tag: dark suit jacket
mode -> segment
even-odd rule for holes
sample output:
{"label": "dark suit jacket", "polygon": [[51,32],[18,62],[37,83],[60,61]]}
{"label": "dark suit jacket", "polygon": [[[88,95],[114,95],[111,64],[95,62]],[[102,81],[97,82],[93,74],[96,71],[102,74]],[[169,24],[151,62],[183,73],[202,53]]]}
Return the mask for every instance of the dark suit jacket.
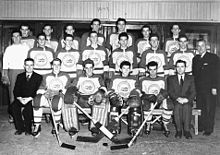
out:
{"label": "dark suit jacket", "polygon": [[42,81],[42,76],[34,72],[33,73],[30,79],[28,80],[30,81],[27,81],[26,76],[26,72],[22,72],[24,73],[18,74],[15,85],[14,89],[14,93],[15,99],[18,97],[30,97],[34,98],[36,95],[36,93]]}
{"label": "dark suit jacket", "polygon": [[210,90],[213,88],[217,88],[218,86],[218,81],[219,63],[219,59],[217,55],[210,53],[206,52],[202,59],[200,56],[201,55],[196,55],[193,59],[192,69],[193,75],[195,79],[195,83],[196,91],[199,92],[211,92]]}
{"label": "dark suit jacket", "polygon": [[168,93],[174,104],[179,103],[175,100],[179,97],[183,97],[188,99],[189,101],[188,103],[192,104],[196,94],[195,89],[194,80],[193,76],[192,76],[185,74],[184,82],[183,85],[182,90],[180,85],[179,83],[177,75],[169,76],[167,80]]}

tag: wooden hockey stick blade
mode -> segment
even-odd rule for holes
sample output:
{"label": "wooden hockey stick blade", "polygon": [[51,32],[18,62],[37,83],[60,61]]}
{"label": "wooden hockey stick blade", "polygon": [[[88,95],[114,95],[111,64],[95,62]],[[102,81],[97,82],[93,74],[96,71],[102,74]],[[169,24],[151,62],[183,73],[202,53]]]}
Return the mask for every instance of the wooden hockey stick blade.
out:
{"label": "wooden hockey stick blade", "polygon": [[126,144],[130,142],[132,138],[133,137],[129,137],[121,139],[114,138],[112,141],[113,143],[118,144]]}
{"label": "wooden hockey stick blade", "polygon": [[106,127],[99,122],[93,119],[82,107],[75,102],[73,102],[75,106],[76,105],[78,109],[79,107],[79,110],[83,112],[91,121],[92,119],[92,121],[96,127],[97,128],[109,139],[111,140],[114,136]]}
{"label": "wooden hockey stick blade", "polygon": [[111,150],[115,150],[122,149],[129,148],[127,144],[123,144],[125,145],[119,145],[111,146],[110,148]]}
{"label": "wooden hockey stick blade", "polygon": [[83,142],[98,143],[105,135],[102,133],[99,134],[94,137],[79,136],[77,137],[76,141]]}
{"label": "wooden hockey stick blade", "polygon": [[114,135],[104,126],[99,122],[96,122],[94,125],[105,135],[108,139],[112,140],[112,138],[116,135]]}
{"label": "wooden hockey stick blade", "polygon": [[54,113],[52,109],[52,105],[50,100],[48,98],[49,107],[51,112],[53,124],[54,124],[55,132],[58,143],[60,147],[66,148],[74,150],[76,147],[77,146],[66,144],[67,143],[62,143],[59,136],[57,126],[55,120]]}
{"label": "wooden hockey stick blade", "polygon": [[63,144],[62,142],[61,147],[70,149],[75,150],[76,146],[64,143]]}

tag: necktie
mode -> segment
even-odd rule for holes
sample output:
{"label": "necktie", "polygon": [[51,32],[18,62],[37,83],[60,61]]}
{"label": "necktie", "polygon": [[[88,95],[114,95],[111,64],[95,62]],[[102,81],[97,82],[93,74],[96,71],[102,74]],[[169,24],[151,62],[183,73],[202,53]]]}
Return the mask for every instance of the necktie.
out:
{"label": "necktie", "polygon": [[28,82],[30,79],[30,75],[26,75],[28,76],[26,78]]}
{"label": "necktie", "polygon": [[181,86],[183,86],[184,80],[183,81],[183,76],[181,76],[180,83]]}

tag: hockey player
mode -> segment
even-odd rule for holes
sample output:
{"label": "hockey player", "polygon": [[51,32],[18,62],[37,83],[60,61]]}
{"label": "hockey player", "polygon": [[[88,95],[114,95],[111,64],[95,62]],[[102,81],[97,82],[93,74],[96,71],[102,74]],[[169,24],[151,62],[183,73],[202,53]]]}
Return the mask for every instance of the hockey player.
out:
{"label": "hockey player", "polygon": [[179,39],[179,34],[181,31],[181,30],[178,24],[173,24],[171,29],[172,35],[172,37],[171,38],[167,38],[164,45],[165,45],[164,49],[167,54],[168,60],[169,62],[169,59],[172,53],[178,50],[179,48],[178,37]]}
{"label": "hockey player", "polygon": [[[106,124],[109,105],[108,106],[108,101],[106,97],[107,90],[101,77],[93,74],[94,66],[94,62],[90,59],[86,59],[83,64],[84,69],[84,73],[76,79],[71,87],[69,87],[65,95],[65,104],[68,104],[72,109],[71,108],[72,118],[68,120],[70,121],[68,122],[72,122],[72,124],[68,126],[70,135],[74,135],[75,133],[79,131],[78,118],[78,112],[73,104],[73,102],[77,102],[82,108],[91,108],[92,112],[92,117],[99,122],[104,125]],[[89,130],[91,131],[93,136],[98,135],[99,131],[94,125],[91,121],[90,123]],[[66,112],[66,113],[62,115],[65,115],[69,112]]]}
{"label": "hockey player", "polygon": [[[110,111],[110,121],[120,114],[121,112],[121,108],[124,107],[128,106],[128,101],[131,91],[138,88],[138,84],[136,76],[130,75],[131,71],[131,63],[128,61],[123,61],[120,65],[120,75],[115,75],[111,80],[111,82],[109,86],[109,90],[113,90],[114,93],[111,94],[117,93],[114,95],[110,95],[110,102],[111,106]],[[120,123],[116,125],[115,133],[120,133]],[[114,102],[115,100],[116,100],[120,102]],[[121,100],[123,100],[123,104],[122,102],[119,101]]]}
{"label": "hockey player", "polygon": [[28,24],[22,24],[20,27],[21,34],[22,38],[21,39],[21,43],[22,43],[28,46],[29,48],[30,49],[34,47],[37,43],[36,37],[32,35],[31,34],[30,28]]}
{"label": "hockey player", "polygon": [[109,69],[108,62],[108,55],[106,49],[102,46],[99,45],[98,40],[98,33],[96,31],[92,31],[89,33],[89,37],[90,45],[86,47],[82,50],[80,59],[79,64],[79,70],[83,71],[83,67],[82,65],[85,60],[89,58],[94,61],[94,74],[101,75],[105,72],[105,74],[107,73]]}
{"label": "hockey player", "polygon": [[[66,90],[66,89],[70,84],[70,79],[68,74],[60,72],[61,67],[61,63],[62,63],[60,59],[57,58],[52,61],[52,73],[45,75],[44,75],[42,83],[38,91],[37,90],[37,95],[34,100],[33,105],[34,125],[33,136],[37,138],[40,134],[41,128],[41,120],[43,111],[43,107],[48,107],[50,106],[48,102],[50,101],[52,106],[52,110],[54,111],[56,125],[58,126],[60,122],[61,118],[61,110],[63,103],[63,94],[65,94]],[[53,129],[51,133],[55,135],[55,130]]]}
{"label": "hockey player", "polygon": [[[171,117],[172,113],[172,106],[171,102],[168,102],[167,98],[166,86],[166,82],[164,77],[161,77],[157,76],[158,65],[157,62],[153,61],[152,61],[147,64],[147,67],[149,74],[150,75],[140,80],[140,85],[141,91],[148,95],[151,94],[155,95],[157,98],[157,102],[161,102],[160,103],[156,103],[160,105],[159,108],[163,110],[162,115],[162,121],[164,130],[164,134],[167,138],[169,136],[170,132],[167,126]],[[145,118],[152,109],[153,105],[151,102],[146,101],[144,95],[143,96],[143,101],[141,101],[145,104],[143,105],[144,113]],[[150,116],[147,122],[147,126],[145,132],[148,136],[150,133],[151,129],[151,125],[152,115]]]}
{"label": "hockey player", "polygon": [[37,43],[38,41],[37,47],[35,47],[29,50],[28,55],[28,57],[34,59],[35,62],[34,69],[35,72],[41,75],[44,75],[52,72],[50,61],[51,63],[54,58],[54,54],[53,49],[50,48],[44,45],[46,45],[46,37],[44,33],[40,33],[37,38]]}
{"label": "hockey player", "polygon": [[138,39],[135,44],[135,49],[137,53],[138,61],[139,63],[142,56],[142,53],[147,50],[151,48],[150,39],[151,29],[149,25],[145,25],[141,28],[141,32],[143,36],[143,37]]}
{"label": "hockey player", "polygon": [[183,35],[180,35],[179,38],[179,50],[178,50],[173,53],[172,54],[170,58],[169,65],[169,66],[174,69],[173,70],[172,74],[174,74],[175,70],[175,65],[177,60],[182,60],[186,62],[186,71],[184,71],[188,74],[191,74],[192,72],[192,60],[195,55],[196,54],[192,51],[188,50],[188,40],[187,36]]}
{"label": "hockey player", "polygon": [[64,32],[63,36],[59,39],[58,49],[64,48],[65,47],[64,36],[68,34],[73,36],[73,41],[72,45],[71,45],[73,49],[79,50],[80,42],[80,38],[75,35],[75,28],[73,24],[71,23],[67,23],[69,24],[66,24],[64,28]]}
{"label": "hockey player", "polygon": [[[90,25],[91,27],[91,31],[93,31],[97,32],[98,40],[98,45],[103,46],[105,46],[105,39],[104,35],[99,32],[101,27],[101,23],[100,19],[96,18],[95,18],[91,21]],[[80,49],[80,50],[84,50],[84,48],[85,48],[90,45],[91,45],[90,34],[91,33],[87,32],[83,34],[81,38]]]}
{"label": "hockey player", "polygon": [[58,41],[57,38],[56,38],[52,36],[53,30],[53,29],[52,25],[48,24],[45,24],[43,28],[43,32],[46,36],[46,42],[45,46],[46,46],[53,49],[54,52],[58,51],[57,50],[58,45]]}
{"label": "hockey player", "polygon": [[158,75],[163,76],[167,74],[168,74],[168,65],[166,53],[162,50],[158,49],[159,47],[159,36],[157,34],[153,34],[150,36],[150,40],[151,48],[143,52],[140,63],[139,64],[139,69],[140,73],[139,76],[142,76],[146,74],[146,66],[150,61],[154,61],[157,62],[158,66],[157,73]]}
{"label": "hockey player", "polygon": [[57,58],[61,59],[62,62],[61,67],[61,71],[64,72],[68,73],[71,79],[72,82],[77,76],[77,66],[80,56],[80,52],[77,50],[72,48],[72,45],[74,37],[72,35],[68,34],[67,33],[64,37],[64,44],[65,44],[64,48],[60,49],[58,49],[57,54]]}
{"label": "hockey player", "polygon": [[[117,32],[114,32],[109,35],[106,42],[106,47],[110,50],[108,51],[113,51],[118,48],[120,47],[119,40],[119,34],[123,32],[126,32],[126,27],[127,21],[123,18],[118,18],[116,22],[116,26]],[[134,44],[134,38],[132,34],[128,33],[128,47],[131,46],[135,45]]]}
{"label": "hockey player", "polygon": [[128,42],[129,37],[127,33],[123,32],[121,33],[120,33],[118,37],[119,41],[120,47],[114,50],[110,56],[109,65],[110,77],[114,74],[119,74],[120,66],[121,62],[124,61],[129,61],[131,65],[132,75],[137,75],[138,73],[138,69],[136,53],[134,50],[134,48],[130,46],[130,48]]}

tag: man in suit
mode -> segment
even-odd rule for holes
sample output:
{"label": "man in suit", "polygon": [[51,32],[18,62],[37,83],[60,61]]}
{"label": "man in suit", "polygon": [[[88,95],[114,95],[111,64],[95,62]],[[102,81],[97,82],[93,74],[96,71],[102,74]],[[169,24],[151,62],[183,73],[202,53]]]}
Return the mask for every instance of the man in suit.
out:
{"label": "man in suit", "polygon": [[24,131],[26,136],[31,134],[31,123],[33,118],[33,114],[32,101],[35,96],[38,89],[42,80],[42,76],[34,72],[33,73],[34,61],[32,58],[27,58],[24,60],[24,64],[25,72],[18,74],[15,84],[14,91],[13,91],[15,98],[14,102],[12,104],[12,109],[15,125],[16,130],[15,135],[21,135]]}
{"label": "man in suit", "polygon": [[197,55],[193,58],[192,71],[195,78],[195,85],[197,93],[196,100],[197,98],[197,108],[201,109],[202,111],[201,115],[199,118],[199,131],[202,132],[204,131],[203,135],[208,136],[213,132],[214,124],[215,112],[217,95],[218,79],[219,63],[219,59],[215,54],[209,53],[207,51],[206,44],[205,40],[199,40],[197,43],[197,47],[199,55]]}
{"label": "man in suit", "polygon": [[193,76],[185,74],[186,66],[186,62],[182,60],[177,60],[175,65],[177,74],[172,76],[168,77],[167,81],[168,87],[168,92],[170,97],[174,104],[174,116],[176,128],[176,132],[175,137],[177,138],[181,138],[182,136],[182,129],[186,139],[192,138],[192,136],[190,133],[190,126],[192,113],[192,109],[193,101],[195,97],[196,93],[195,91],[194,80]]}

